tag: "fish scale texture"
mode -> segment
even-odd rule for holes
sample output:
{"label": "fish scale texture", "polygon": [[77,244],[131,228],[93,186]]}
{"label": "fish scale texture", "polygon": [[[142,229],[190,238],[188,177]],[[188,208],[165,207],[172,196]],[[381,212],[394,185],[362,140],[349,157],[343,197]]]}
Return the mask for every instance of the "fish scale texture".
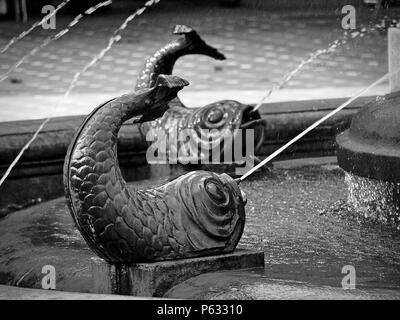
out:
{"label": "fish scale texture", "polygon": [[162,187],[143,191],[131,192],[123,179],[117,163],[117,152],[116,148],[118,129],[129,116],[129,105],[115,100],[107,104],[91,117],[75,145],[69,167],[69,173],[71,196],[76,208],[82,208],[82,214],[77,213],[73,208],[74,219],[81,228],[92,248],[107,261],[115,262],[145,260],[152,260],[162,257],[166,259],[181,257],[182,248],[187,246],[181,223],[173,214],[167,202],[164,194],[167,188]]}
{"label": "fish scale texture", "polygon": [[[135,87],[135,91],[142,89],[148,88],[154,85],[159,74],[171,74],[174,64],[179,57],[189,50],[182,50],[182,41],[177,40],[168,44],[164,47],[156,51],[156,53],[152,56],[147,59],[143,68],[139,76]],[[180,49],[183,52],[179,52]]]}

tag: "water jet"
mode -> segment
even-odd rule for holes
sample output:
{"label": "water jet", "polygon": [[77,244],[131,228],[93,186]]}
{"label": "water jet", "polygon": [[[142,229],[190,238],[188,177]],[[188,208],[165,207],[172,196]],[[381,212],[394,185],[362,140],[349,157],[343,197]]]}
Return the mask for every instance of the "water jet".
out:
{"label": "water jet", "polygon": [[[372,225],[365,225],[338,215],[334,211],[327,214],[320,214],[321,209],[329,208],[346,197],[343,172],[335,165],[335,160],[310,158],[317,155],[332,155],[334,136],[350,123],[350,118],[359,109],[357,104],[340,113],[293,146],[292,152],[282,155],[288,158],[302,158],[296,165],[294,160],[274,163],[274,170],[262,176],[253,177],[240,183],[248,198],[246,213],[247,224],[238,247],[242,249],[256,249],[266,254],[260,265],[266,262],[266,267],[248,271],[226,271],[231,266],[248,267],[235,260],[221,262],[224,270],[195,277],[195,273],[188,273],[191,278],[166,293],[170,298],[283,298],[287,297],[340,298],[399,298],[399,238],[391,235],[390,230]],[[104,278],[99,282],[108,288],[94,289],[91,283],[94,253],[90,251],[83,238],[75,227],[66,207],[64,198],[55,193],[50,196],[47,191],[42,192],[50,198],[56,198],[9,214],[0,221],[0,282],[16,286],[40,288],[41,269],[44,264],[53,265],[57,271],[57,290],[88,292],[103,290],[108,293],[113,284],[108,282],[112,277]],[[23,184],[22,179],[41,179],[39,183],[46,185],[51,173],[58,180],[66,148],[82,118],[72,118],[69,122],[64,119],[54,119],[48,122],[59,130],[51,132],[48,127],[38,135],[48,139],[37,139],[6,182],[20,181],[19,188]],[[312,101],[300,103],[296,101],[284,104],[293,106],[291,112],[270,112],[275,106],[278,111],[279,105],[270,105],[260,108],[260,115],[267,120],[266,135],[271,139],[263,142],[260,154],[265,157],[343,101]],[[124,126],[118,140],[121,169],[134,169],[135,174],[143,174],[145,144],[141,145],[138,128],[130,123]],[[341,268],[345,265],[354,265],[357,270],[357,290],[344,292],[340,286],[342,277]],[[8,164],[19,144],[9,145],[14,138],[7,136],[8,144],[0,144],[3,148],[9,146],[8,153],[2,153],[2,164]],[[146,176],[147,180],[135,184],[144,188],[161,182]],[[144,263],[135,271],[142,272],[157,267],[154,263]],[[209,271],[206,261],[195,260],[199,269]],[[162,295],[166,288],[154,287],[157,291],[144,293],[148,295]],[[108,266],[102,261],[97,266],[107,276]],[[176,265],[188,270],[185,260],[179,260]],[[158,265],[163,270],[171,269],[171,264]],[[24,126],[25,134],[30,135],[29,128]],[[28,189],[32,186],[25,184],[23,189]],[[14,193],[20,195],[14,184]],[[135,179],[125,176],[129,182]],[[117,274],[111,269],[111,276]],[[376,97],[367,99],[374,102]],[[143,167],[136,166],[140,161]]]}

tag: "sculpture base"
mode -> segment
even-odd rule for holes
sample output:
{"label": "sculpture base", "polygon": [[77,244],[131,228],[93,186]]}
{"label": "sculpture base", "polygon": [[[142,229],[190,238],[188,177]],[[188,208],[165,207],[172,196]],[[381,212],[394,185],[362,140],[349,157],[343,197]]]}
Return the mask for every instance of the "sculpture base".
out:
{"label": "sculpture base", "polygon": [[264,267],[264,253],[245,250],[235,250],[233,253],[195,258],[156,262],[150,263],[141,263],[129,265],[111,265],[99,258],[92,258],[92,288],[94,293],[107,294],[117,294],[147,297],[162,297],[170,288],[187,279],[203,273],[212,272],[223,270],[246,269],[251,268]]}

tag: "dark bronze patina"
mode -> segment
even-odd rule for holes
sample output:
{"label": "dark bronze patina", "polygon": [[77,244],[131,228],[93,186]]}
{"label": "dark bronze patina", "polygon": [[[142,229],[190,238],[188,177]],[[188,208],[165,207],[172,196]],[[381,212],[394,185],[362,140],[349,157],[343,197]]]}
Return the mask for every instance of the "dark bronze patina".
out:
{"label": "dark bronze patina", "polygon": [[[211,138],[222,141],[224,136],[233,139],[238,135],[236,129],[254,129],[254,150],[255,154],[261,147],[264,139],[265,123],[258,111],[253,111],[253,107],[233,100],[222,100],[205,106],[201,108],[188,108],[177,98],[170,102],[170,108],[163,116],[154,121],[141,124],[140,129],[144,139],[150,131],[151,136],[157,136],[157,139],[162,139],[168,138],[173,140],[180,131],[190,128],[189,135],[190,139],[185,148],[193,149],[200,145],[204,146]],[[216,49],[208,45],[193,28],[183,25],[176,25],[173,33],[182,36],[163,47],[147,60],[143,69],[140,74],[136,84],[136,90],[149,88],[154,85],[156,77],[160,74],[171,74],[176,61],[183,56],[193,54],[203,54],[218,60],[222,60],[226,57]],[[203,155],[199,153],[190,152],[190,158],[179,155],[176,160],[169,158],[171,154],[177,156],[177,152],[171,151],[167,148],[165,158],[168,158],[169,163],[184,163],[188,161],[200,163]],[[208,144],[209,150],[208,154],[212,154],[213,150],[217,145]],[[222,154],[225,147],[217,146]],[[168,142],[164,144],[170,146],[172,144]],[[158,145],[163,143],[158,140]],[[207,132],[214,129],[212,133]]]}
{"label": "dark bronze patina", "polygon": [[337,153],[339,166],[346,171],[361,177],[398,183],[400,180],[400,125],[400,91],[392,93],[370,102],[361,108],[359,112],[353,116],[351,123],[350,128],[337,136],[336,140],[337,144]]}
{"label": "dark bronze patina", "polygon": [[134,117],[136,122],[153,121],[167,110],[169,102],[176,97],[177,92],[189,83],[179,77],[159,75],[153,87],[118,97],[97,107],[85,120],[78,130],[69,148],[64,167],[64,183],[67,201],[72,216],[79,230],[90,247],[101,257],[110,263],[129,263],[143,261],[152,261],[193,257],[230,252],[234,250],[242,234],[245,220],[245,201],[236,182],[229,175],[202,171],[196,171],[185,174],[168,183],[145,190],[134,190],[129,188],[123,178],[118,164],[117,153],[117,138],[120,127],[126,121]]}

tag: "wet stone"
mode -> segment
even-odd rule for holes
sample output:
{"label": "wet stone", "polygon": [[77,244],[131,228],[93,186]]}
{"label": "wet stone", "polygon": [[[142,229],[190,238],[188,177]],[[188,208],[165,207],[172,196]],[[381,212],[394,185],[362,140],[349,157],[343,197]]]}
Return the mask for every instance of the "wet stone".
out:
{"label": "wet stone", "polygon": [[167,298],[178,299],[224,300],[277,300],[281,299],[290,300],[312,300],[316,299],[339,300],[352,300],[387,299],[400,300],[400,291],[395,292],[391,290],[382,289],[376,290],[366,290],[362,289],[344,290],[338,287],[322,286],[315,286],[303,281],[284,280],[276,279],[270,279],[265,276],[263,270],[260,269],[256,270],[225,271],[203,274],[185,281],[171,289],[163,296]]}
{"label": "wet stone", "polygon": [[[301,281],[308,288],[322,297],[329,297],[330,293],[320,289],[326,286],[333,288],[335,292],[342,292],[341,284],[343,277],[342,268],[347,265],[353,265],[356,271],[356,288],[362,290],[382,290],[386,292],[386,296],[395,297],[400,290],[400,238],[399,231],[388,224],[382,223],[361,215],[347,201],[348,195],[344,172],[338,166],[317,164],[309,165],[304,162],[292,168],[288,163],[283,167],[277,167],[262,175],[252,176],[240,184],[248,199],[246,207],[246,225],[237,249],[248,249],[264,252],[265,268],[256,272],[254,282],[249,282],[244,297],[255,298],[249,292],[250,288],[265,288],[266,282],[273,279],[294,283]],[[0,220],[0,284],[17,285],[24,287],[41,288],[42,270],[43,265],[53,265],[56,270],[56,280],[57,290],[80,292],[92,292],[91,258],[96,256],[87,246],[77,230],[66,206],[64,197],[12,213]],[[278,285],[274,293],[276,298],[285,297],[285,287]],[[161,182],[148,180],[134,185],[139,188],[144,188]],[[215,287],[211,286],[201,294],[205,297],[210,297]],[[229,295],[221,291],[221,298],[242,293],[233,291]],[[195,296],[197,288],[193,287],[187,297]],[[232,288],[242,288],[232,284]]]}
{"label": "wet stone", "polygon": [[202,257],[187,259],[182,259],[149,263],[139,263],[130,265],[118,266],[108,264],[103,260],[99,258],[92,258],[92,276],[93,292],[103,294],[119,294],[146,297],[162,297],[168,289],[187,279],[203,273],[218,271],[223,270],[256,268],[264,266],[264,253],[247,250],[236,250],[231,253]]}

